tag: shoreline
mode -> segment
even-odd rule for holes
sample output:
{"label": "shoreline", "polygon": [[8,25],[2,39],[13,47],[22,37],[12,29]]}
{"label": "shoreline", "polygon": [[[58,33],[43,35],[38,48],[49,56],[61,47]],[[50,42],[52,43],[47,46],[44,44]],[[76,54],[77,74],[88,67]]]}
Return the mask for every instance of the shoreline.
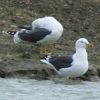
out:
{"label": "shoreline", "polygon": [[[11,59],[7,60],[7,59],[2,60],[0,67],[1,66],[3,67],[1,68],[0,69],[0,77],[3,78],[25,78],[29,79],[44,80],[50,80],[50,79],[58,77],[55,71],[52,69],[47,65],[43,63],[38,60],[39,61],[34,61],[31,59],[18,59],[18,57],[15,61],[15,59]],[[71,78],[71,80],[76,80],[91,81],[96,81],[100,80],[100,70],[95,68],[94,66],[94,68],[90,66],[89,70],[86,72],[87,73],[77,78]],[[15,62],[17,63],[14,63]]]}

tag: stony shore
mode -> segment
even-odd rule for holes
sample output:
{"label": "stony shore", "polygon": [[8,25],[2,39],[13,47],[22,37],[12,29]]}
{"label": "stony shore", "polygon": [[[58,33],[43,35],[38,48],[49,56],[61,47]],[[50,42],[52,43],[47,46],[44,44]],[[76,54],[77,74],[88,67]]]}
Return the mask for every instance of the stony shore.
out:
{"label": "stony shore", "polygon": [[64,28],[64,33],[62,37],[59,41],[57,41],[56,45],[52,52],[53,52],[53,55],[59,55],[72,54],[74,51],[74,44],[77,39],[81,37],[84,37],[94,44],[94,48],[88,48],[89,61],[90,65],[89,71],[86,74],[79,78],[75,78],[78,79],[87,80],[92,81],[99,80],[100,76],[100,64],[99,66],[100,58],[100,30],[99,25],[100,27],[100,1],[98,0],[59,0],[59,3],[58,0],[23,0],[19,1],[19,0],[10,0],[3,1],[5,0],[0,0],[0,77],[5,78],[14,78],[16,77],[21,78],[50,79],[51,77],[55,77],[55,72],[44,64],[39,61],[39,57],[40,57],[39,53],[39,49],[37,45],[36,44],[28,43],[14,44],[12,38],[13,37],[9,37],[2,33],[2,31],[11,30],[19,30],[18,26],[23,25],[30,25],[33,20],[40,17],[47,16],[53,16],[56,18],[63,24]]}

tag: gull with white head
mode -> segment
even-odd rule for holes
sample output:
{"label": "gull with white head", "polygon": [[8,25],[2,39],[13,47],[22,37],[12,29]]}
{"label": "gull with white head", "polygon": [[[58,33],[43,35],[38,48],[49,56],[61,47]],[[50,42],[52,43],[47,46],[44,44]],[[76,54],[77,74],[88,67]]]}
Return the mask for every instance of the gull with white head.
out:
{"label": "gull with white head", "polygon": [[[40,18],[37,19],[32,22],[31,26],[27,27],[23,26],[19,28],[23,28],[19,31],[8,31],[7,33],[14,36],[13,38],[14,42],[14,43],[18,43],[22,41],[26,41],[39,44],[42,44],[42,46],[45,50],[44,49],[45,53],[47,48],[48,49],[50,48],[47,44],[52,44],[53,46],[53,42],[54,43],[58,40],[59,40],[63,33],[63,27],[62,25],[58,20],[51,16],[49,16]],[[47,47],[45,46],[47,45]]]}
{"label": "gull with white head", "polygon": [[46,56],[41,59],[41,61],[47,64],[53,68],[58,74],[59,75],[63,77],[78,77],[84,74],[88,71],[89,66],[88,61],[88,56],[86,51],[86,47],[88,46],[92,46],[93,45],[89,43],[87,39],[83,38],[81,38],[77,40],[75,44],[75,47],[76,51],[73,55],[67,56]]}

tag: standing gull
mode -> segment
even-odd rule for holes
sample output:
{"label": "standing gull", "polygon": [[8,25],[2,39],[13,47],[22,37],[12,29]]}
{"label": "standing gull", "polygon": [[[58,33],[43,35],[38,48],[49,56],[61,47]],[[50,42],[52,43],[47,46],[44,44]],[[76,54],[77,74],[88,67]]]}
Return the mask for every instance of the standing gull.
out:
{"label": "standing gull", "polygon": [[[53,17],[50,16],[48,17],[39,18],[32,22],[32,25],[29,27],[22,26],[21,28],[24,28],[22,29],[21,30],[16,32],[12,31],[8,31],[7,33],[11,35],[14,35],[14,43],[18,43],[22,41],[26,41],[36,43],[42,44],[53,43],[59,39],[62,35],[63,31],[63,27],[59,21],[58,21]],[[49,46],[48,47],[49,49]]]}
{"label": "standing gull", "polygon": [[77,52],[70,56],[46,56],[41,59],[41,61],[47,64],[53,68],[54,68],[54,69],[58,74],[59,75],[63,77],[65,76],[70,77],[78,77],[86,73],[88,69],[89,65],[88,67],[88,56],[86,50],[87,45],[90,46],[91,46],[93,45],[89,43],[87,39],[83,38],[81,38],[77,40],[75,44],[76,51]]}

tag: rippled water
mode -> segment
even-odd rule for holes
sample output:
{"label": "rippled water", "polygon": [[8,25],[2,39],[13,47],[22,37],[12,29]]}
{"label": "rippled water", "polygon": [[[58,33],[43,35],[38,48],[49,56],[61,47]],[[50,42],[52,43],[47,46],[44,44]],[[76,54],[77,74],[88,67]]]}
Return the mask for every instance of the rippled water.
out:
{"label": "rippled water", "polygon": [[74,85],[66,84],[58,83],[56,84],[52,81],[40,81],[36,80],[20,79],[0,79],[0,100],[100,100],[100,82],[83,82],[79,84],[72,84]]}

